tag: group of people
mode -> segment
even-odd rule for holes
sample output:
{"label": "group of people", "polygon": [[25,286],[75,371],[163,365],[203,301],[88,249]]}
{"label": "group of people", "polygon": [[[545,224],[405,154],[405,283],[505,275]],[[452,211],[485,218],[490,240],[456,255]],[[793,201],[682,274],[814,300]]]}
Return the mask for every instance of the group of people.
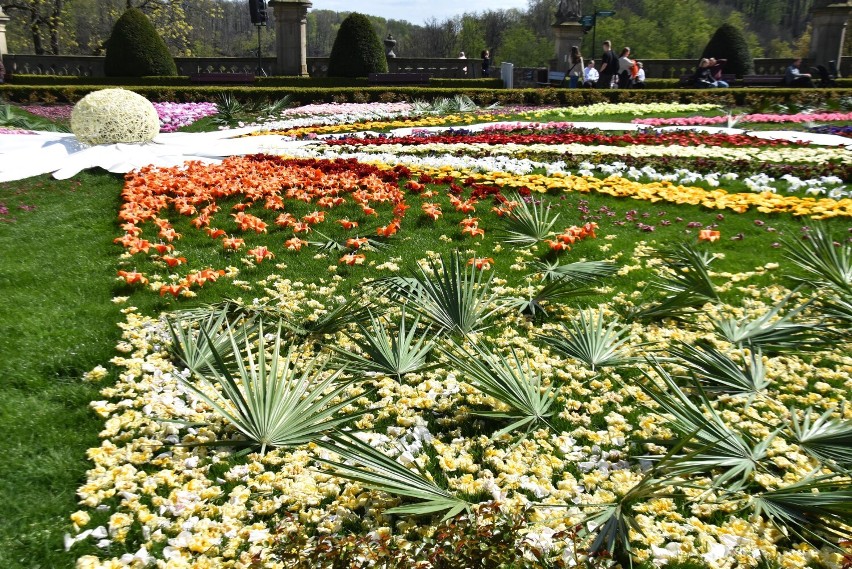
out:
{"label": "group of people", "polygon": [[631,52],[630,47],[625,47],[619,57],[613,52],[611,42],[608,40],[603,42],[603,52],[600,69],[596,68],[594,59],[584,63],[584,61],[577,46],[572,46],[568,61],[568,70],[569,88],[574,88],[580,86],[591,88],[641,88],[645,86],[645,72],[642,63],[630,58]]}

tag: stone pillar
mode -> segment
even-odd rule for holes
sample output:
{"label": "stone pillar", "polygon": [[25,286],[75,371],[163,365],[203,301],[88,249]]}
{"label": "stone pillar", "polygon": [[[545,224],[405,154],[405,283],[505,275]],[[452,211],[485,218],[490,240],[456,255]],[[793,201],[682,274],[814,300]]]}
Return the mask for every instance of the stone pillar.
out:
{"label": "stone pillar", "polygon": [[276,36],[276,53],[277,63],[274,71],[276,75],[305,76],[309,75],[306,62],[307,22],[306,17],[307,11],[312,5],[311,0],[270,0],[269,5],[273,11]]}
{"label": "stone pillar", "polygon": [[555,37],[556,64],[554,70],[567,73],[570,67],[569,59],[572,46],[576,46],[581,47],[584,35],[583,26],[577,22],[562,22],[552,26]]}
{"label": "stone pillar", "polygon": [[847,24],[852,8],[849,2],[838,2],[813,10],[812,29],[812,36],[807,61],[810,66],[823,65],[828,66],[830,61],[835,61],[839,71],[841,60],[842,52]]}
{"label": "stone pillar", "polygon": [[6,25],[9,21],[10,17],[5,14],[1,5],[0,7],[0,56],[8,53],[7,43],[6,38]]}

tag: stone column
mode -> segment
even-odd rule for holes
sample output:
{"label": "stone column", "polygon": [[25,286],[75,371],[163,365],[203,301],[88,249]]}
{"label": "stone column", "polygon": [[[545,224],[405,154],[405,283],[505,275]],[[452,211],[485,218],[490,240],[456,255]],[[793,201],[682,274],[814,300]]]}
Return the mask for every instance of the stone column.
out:
{"label": "stone column", "polygon": [[6,25],[9,21],[10,17],[5,14],[1,5],[0,7],[0,56],[8,53],[7,43],[6,38]]}
{"label": "stone column", "polygon": [[828,67],[829,61],[835,61],[839,71],[841,60],[842,52],[847,24],[852,8],[849,2],[838,2],[813,10],[812,29],[812,34],[807,63],[812,66],[821,65]]}
{"label": "stone column", "polygon": [[583,26],[576,22],[562,22],[552,26],[555,36],[556,58],[556,65],[554,70],[567,73],[570,67],[569,59],[572,46],[576,46],[581,47],[584,34]]}
{"label": "stone column", "polygon": [[270,0],[269,5],[273,11],[276,36],[276,53],[277,61],[275,69],[275,75],[308,76],[306,57],[307,23],[306,17],[307,11],[312,5],[311,0]]}

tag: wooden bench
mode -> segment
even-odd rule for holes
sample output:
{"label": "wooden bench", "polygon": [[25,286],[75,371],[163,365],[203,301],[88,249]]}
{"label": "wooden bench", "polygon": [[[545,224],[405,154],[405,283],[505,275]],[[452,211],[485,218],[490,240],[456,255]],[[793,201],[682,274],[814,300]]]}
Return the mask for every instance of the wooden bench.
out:
{"label": "wooden bench", "polygon": [[372,85],[428,85],[431,77],[431,73],[370,73],[368,76],[368,83]]}
{"label": "wooden bench", "polygon": [[249,84],[254,83],[256,75],[248,73],[224,73],[218,72],[216,73],[198,73],[189,75],[189,79],[191,83],[200,83],[213,84],[226,83]]}
{"label": "wooden bench", "polygon": [[745,75],[742,79],[742,85],[745,87],[785,86],[784,79],[784,75]]}
{"label": "wooden bench", "polygon": [[566,73],[562,72],[554,71],[550,71],[548,74],[548,78],[547,82],[543,82],[536,83],[540,86],[550,86],[559,87],[563,86],[566,78]]}

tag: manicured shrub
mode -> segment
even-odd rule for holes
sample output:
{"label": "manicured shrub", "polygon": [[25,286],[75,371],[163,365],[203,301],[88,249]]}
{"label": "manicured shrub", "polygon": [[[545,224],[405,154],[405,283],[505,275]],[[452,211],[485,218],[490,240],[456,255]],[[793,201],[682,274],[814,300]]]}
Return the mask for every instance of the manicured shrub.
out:
{"label": "manicured shrub", "polygon": [[365,77],[370,73],[387,72],[388,68],[383,46],[369,20],[365,15],[357,13],[351,13],[341,24],[334,42],[329,59],[328,77]]}
{"label": "manicured shrub", "polygon": [[753,60],[747,42],[741,30],[731,24],[725,23],[716,30],[702,53],[702,58],[713,57],[717,59],[726,59],[727,63],[723,66],[726,73],[734,73],[738,78],[753,71]]}
{"label": "manicured shrub", "polygon": [[71,119],[71,129],[79,141],[92,145],[118,143],[150,142],[159,133],[159,118],[154,106],[144,97],[131,91],[120,89],[103,89],[89,94],[79,101],[72,110]]}
{"label": "manicured shrub", "polygon": [[104,66],[106,75],[113,77],[173,76],[177,75],[176,65],[167,47],[145,14],[137,8],[128,8],[117,21],[107,42]]}

